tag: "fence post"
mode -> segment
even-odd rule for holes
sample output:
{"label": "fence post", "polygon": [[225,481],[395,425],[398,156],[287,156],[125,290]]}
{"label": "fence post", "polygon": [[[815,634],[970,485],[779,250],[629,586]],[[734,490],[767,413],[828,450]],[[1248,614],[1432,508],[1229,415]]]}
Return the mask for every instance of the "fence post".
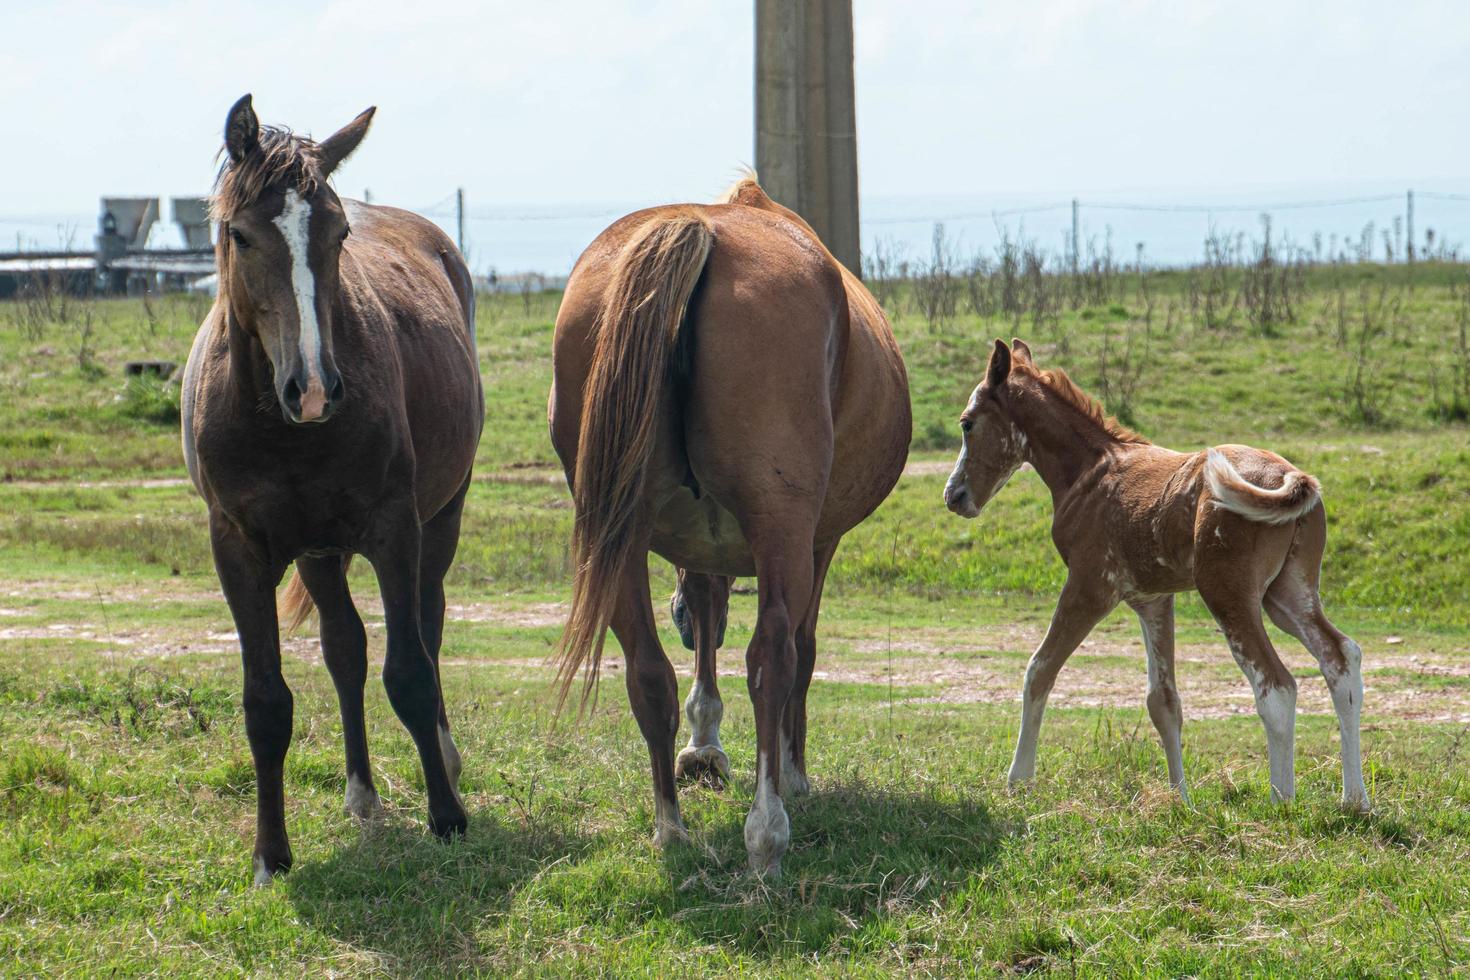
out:
{"label": "fence post", "polygon": [[456,192],[457,236],[457,245],[462,257],[465,251],[464,224],[464,192],[463,188],[458,188]]}
{"label": "fence post", "polygon": [[1409,264],[1413,264],[1415,260],[1414,229],[1414,190],[1408,189],[1406,200],[1406,224],[1407,242],[1406,259]]}
{"label": "fence post", "polygon": [[1071,263],[1072,273],[1074,277],[1079,273],[1080,257],[1079,202],[1077,198],[1073,198],[1071,204],[1072,225],[1071,230]]}

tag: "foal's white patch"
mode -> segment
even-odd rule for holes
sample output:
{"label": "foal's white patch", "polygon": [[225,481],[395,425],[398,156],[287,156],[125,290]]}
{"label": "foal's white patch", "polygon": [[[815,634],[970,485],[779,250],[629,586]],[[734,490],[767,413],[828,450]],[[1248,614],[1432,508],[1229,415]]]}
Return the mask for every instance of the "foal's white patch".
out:
{"label": "foal's white patch", "polygon": [[318,418],[325,404],[325,391],[322,379],[321,354],[322,343],[315,299],[315,281],[308,262],[309,229],[312,210],[310,204],[294,189],[286,190],[282,212],[272,220],[283,236],[291,261],[291,281],[299,319],[299,349],[307,374],[307,386],[302,395],[302,419]]}

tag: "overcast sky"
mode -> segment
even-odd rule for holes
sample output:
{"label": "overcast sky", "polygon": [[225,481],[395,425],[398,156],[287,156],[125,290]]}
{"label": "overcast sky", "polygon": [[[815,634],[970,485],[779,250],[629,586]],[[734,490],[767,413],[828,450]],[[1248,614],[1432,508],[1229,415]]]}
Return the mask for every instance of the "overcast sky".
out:
{"label": "overcast sky", "polygon": [[[226,109],[242,92],[253,92],[260,117],[322,138],[370,103],[380,107],[372,134],[337,178],[340,190],[410,207],[430,205],[462,184],[478,205],[704,199],[719,191],[752,155],[752,4],[746,0],[617,0],[470,3],[417,0],[98,2],[94,0],[10,0],[0,30],[0,74],[5,90],[0,122],[0,215],[89,210],[99,194],[183,194],[207,189]],[[1281,0],[1073,0],[886,2],[855,3],[860,170],[864,195],[1056,193],[1449,178],[1470,174],[1470,3]]]}

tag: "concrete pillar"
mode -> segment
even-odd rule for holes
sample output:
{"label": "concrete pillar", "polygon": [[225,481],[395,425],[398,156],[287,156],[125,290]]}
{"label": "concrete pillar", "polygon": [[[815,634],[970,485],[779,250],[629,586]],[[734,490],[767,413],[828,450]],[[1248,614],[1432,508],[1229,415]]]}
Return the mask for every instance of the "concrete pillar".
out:
{"label": "concrete pillar", "polygon": [[860,273],[858,186],[853,68],[853,30],[851,0],[756,0],[755,131],[756,167],[763,187],[773,199],[803,215],[839,261],[855,273]]}

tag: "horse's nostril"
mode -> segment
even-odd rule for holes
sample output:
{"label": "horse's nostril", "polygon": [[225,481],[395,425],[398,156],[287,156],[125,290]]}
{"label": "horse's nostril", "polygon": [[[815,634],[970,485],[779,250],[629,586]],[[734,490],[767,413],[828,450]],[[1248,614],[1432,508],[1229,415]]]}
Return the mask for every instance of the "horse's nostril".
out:
{"label": "horse's nostril", "polygon": [[295,378],[290,378],[286,383],[282,392],[282,397],[287,406],[294,410],[299,410],[303,392],[299,384]]}
{"label": "horse's nostril", "polygon": [[343,381],[339,374],[332,381],[328,395],[329,402],[334,404],[340,401],[345,393],[345,389]]}

